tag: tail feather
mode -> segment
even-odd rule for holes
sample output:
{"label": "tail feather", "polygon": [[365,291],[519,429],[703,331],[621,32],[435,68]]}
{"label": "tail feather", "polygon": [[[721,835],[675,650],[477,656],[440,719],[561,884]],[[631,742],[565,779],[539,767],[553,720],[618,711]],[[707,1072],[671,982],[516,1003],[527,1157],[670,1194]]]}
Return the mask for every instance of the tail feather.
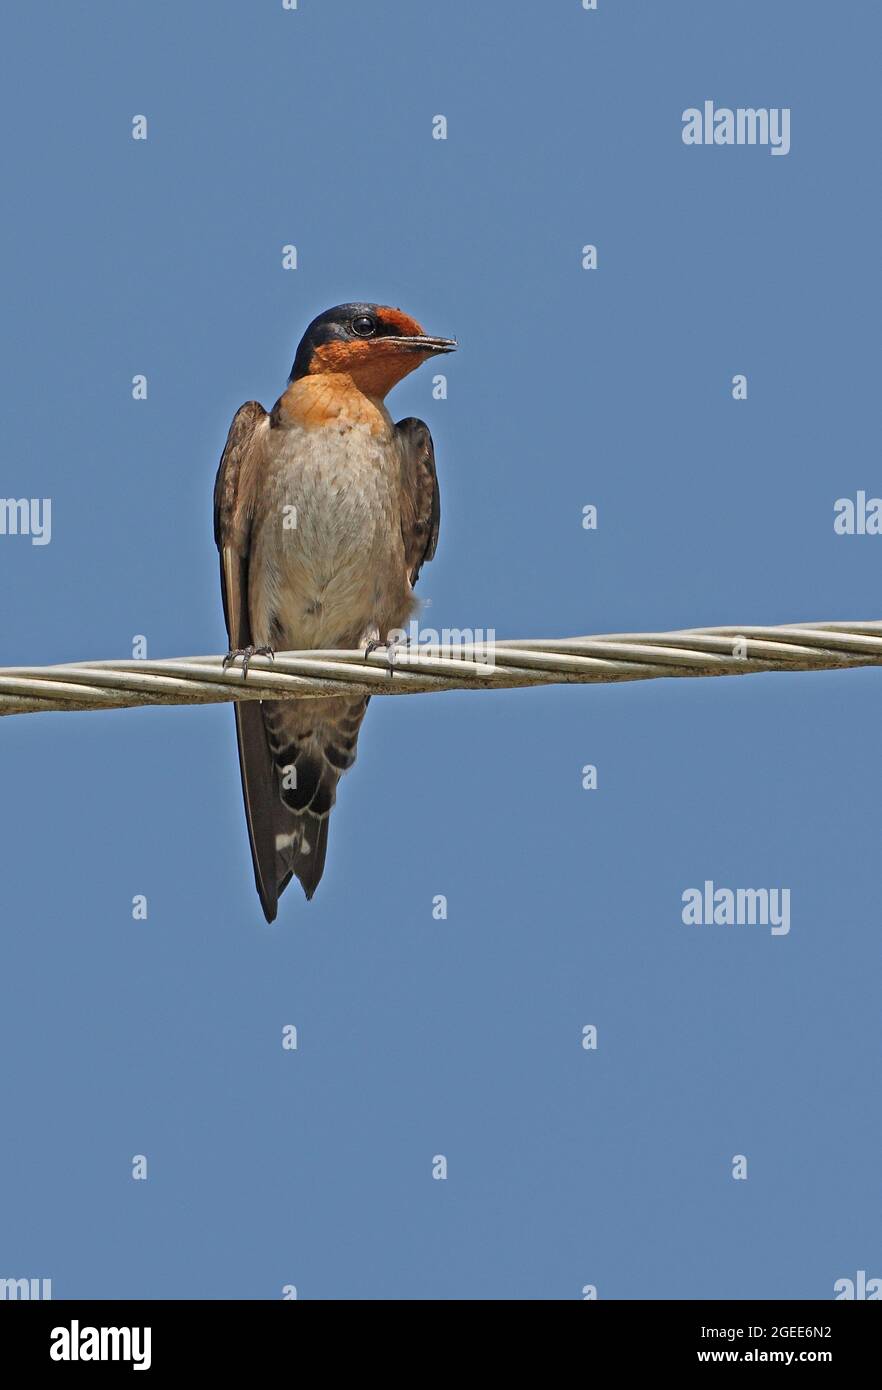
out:
{"label": "tail feather", "polygon": [[358,733],[370,697],[261,702],[265,736],[276,787],[274,814],[275,877],[279,896],[293,876],[299,879],[308,900],[312,897],[324,871],[330,812],[334,804],[338,779],[355,762]]}
{"label": "tail feather", "polygon": [[277,776],[270,752],[260,705],[252,702],[240,702],[235,705],[235,714],[240,771],[256,886],[266,920],[271,923],[275,918],[279,893],[276,844],[276,830],[278,798],[275,789]]}
{"label": "tail feather", "polygon": [[290,832],[278,834],[276,851],[278,891],[280,896],[294,875],[299,880],[307,899],[311,899],[323,874],[327,845],[329,817],[319,818],[306,811],[291,817],[295,824]]}

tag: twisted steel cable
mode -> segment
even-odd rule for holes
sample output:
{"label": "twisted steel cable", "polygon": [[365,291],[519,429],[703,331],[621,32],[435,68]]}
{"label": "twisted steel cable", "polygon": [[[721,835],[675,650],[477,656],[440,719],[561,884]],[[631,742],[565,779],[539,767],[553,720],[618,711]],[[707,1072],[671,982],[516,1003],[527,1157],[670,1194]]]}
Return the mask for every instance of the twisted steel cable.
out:
{"label": "twisted steel cable", "polygon": [[0,668],[0,715],[58,710],[84,710],[141,706],[214,703],[246,699],[315,698],[340,694],[404,694],[456,689],[492,689],[563,683],[597,683],[671,677],[732,675],[776,671],[814,671],[882,664],[882,619],[864,622],[814,622],[791,626],[729,626],[656,633],[617,634],[556,639],[519,639],[464,645],[402,647],[395,655],[392,675],[387,654],[336,650],[283,653],[252,659],[246,681],[239,663],[224,670],[222,656],[145,660],[126,659],[51,666]]}

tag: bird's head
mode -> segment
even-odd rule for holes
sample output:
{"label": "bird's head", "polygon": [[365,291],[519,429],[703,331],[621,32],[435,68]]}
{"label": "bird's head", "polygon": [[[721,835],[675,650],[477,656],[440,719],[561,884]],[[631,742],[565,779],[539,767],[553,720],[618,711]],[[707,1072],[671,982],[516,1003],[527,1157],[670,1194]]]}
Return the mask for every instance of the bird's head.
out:
{"label": "bird's head", "polygon": [[431,356],[456,350],[456,340],[427,335],[419,323],[399,309],[368,303],[347,303],[327,310],[312,321],[299,344],[290,376],[292,382],[306,376],[321,374],[346,374],[365,395],[382,399],[394,385]]}

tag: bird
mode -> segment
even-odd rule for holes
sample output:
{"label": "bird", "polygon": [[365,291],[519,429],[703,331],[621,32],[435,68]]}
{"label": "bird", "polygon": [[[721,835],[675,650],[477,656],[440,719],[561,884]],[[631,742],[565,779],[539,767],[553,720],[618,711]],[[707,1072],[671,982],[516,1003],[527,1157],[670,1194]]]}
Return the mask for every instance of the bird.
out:
{"label": "bird", "polygon": [[[334,648],[371,650],[388,645],[390,634],[401,629],[418,607],[412,591],[423,565],[434,557],[439,536],[440,502],[433,441],[427,425],[416,417],[393,422],[384,400],[393,387],[427,359],[456,350],[456,339],[428,335],[417,321],[400,309],[368,302],[350,302],[330,308],[312,320],[299,343],[285,390],[268,413],[255,399],[243,404],[232,419],[214,488],[214,531],[220,559],[222,598],[229,645],[225,666],[242,657],[243,680],[255,653]],[[324,872],[330,816],[340,776],[352,766],[369,695],[284,700],[238,701],[234,706],[241,779],[256,887],[266,922],[275,921],[280,896],[295,875],[310,900]]]}

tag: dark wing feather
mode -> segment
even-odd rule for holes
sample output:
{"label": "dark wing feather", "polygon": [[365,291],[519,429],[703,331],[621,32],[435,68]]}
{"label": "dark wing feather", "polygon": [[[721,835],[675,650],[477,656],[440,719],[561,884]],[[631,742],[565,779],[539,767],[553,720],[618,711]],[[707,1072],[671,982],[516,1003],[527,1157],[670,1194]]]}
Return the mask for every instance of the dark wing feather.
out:
{"label": "dark wing feather", "polygon": [[[214,530],[220,557],[221,585],[230,650],[245,648],[252,643],[248,607],[248,561],[253,494],[256,475],[254,454],[255,431],[267,414],[259,403],[252,401],[242,406],[233,419],[218,471],[214,495]],[[275,840],[276,774],[269,748],[260,702],[236,702],[235,713],[241,779],[257,890],[267,922],[275,919],[278,899]]]}
{"label": "dark wing feather", "polygon": [[436,549],[440,525],[440,495],[436,471],[433,442],[428,427],[420,420],[412,417],[401,421],[395,427],[401,450],[402,472],[401,514],[406,564],[411,585],[415,585],[423,564],[432,559]]}

